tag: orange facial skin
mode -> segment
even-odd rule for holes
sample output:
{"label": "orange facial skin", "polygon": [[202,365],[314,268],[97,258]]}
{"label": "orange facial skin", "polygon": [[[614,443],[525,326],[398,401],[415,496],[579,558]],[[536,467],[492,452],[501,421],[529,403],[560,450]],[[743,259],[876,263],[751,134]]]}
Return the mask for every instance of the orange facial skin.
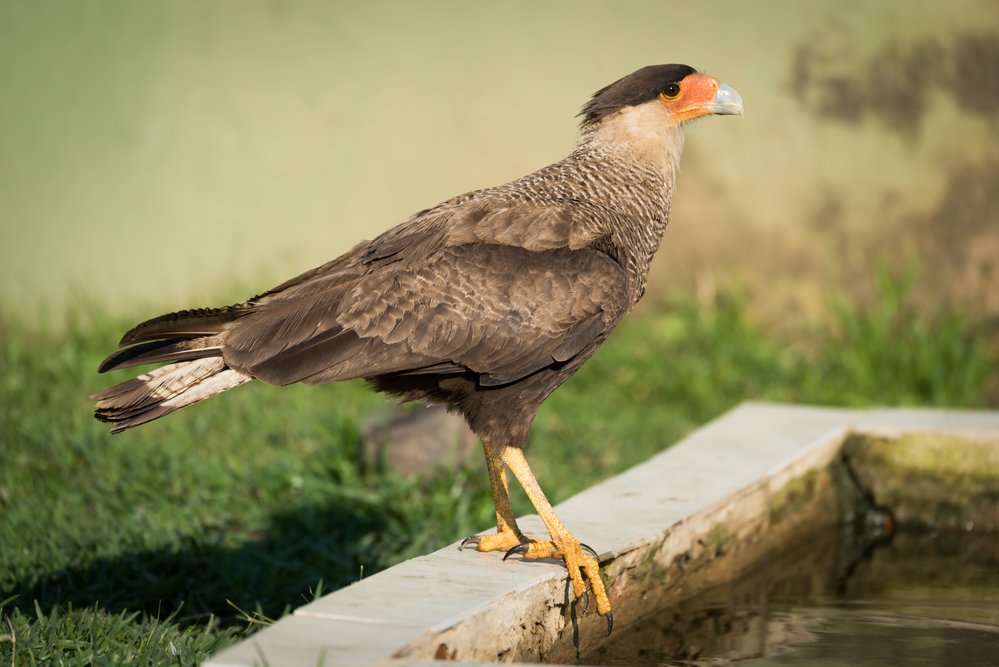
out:
{"label": "orange facial skin", "polygon": [[707,75],[697,73],[689,75],[675,85],[679,86],[678,93],[670,97],[667,90],[660,94],[660,101],[668,110],[673,119],[672,126],[708,114],[736,114],[743,115],[742,100],[732,88]]}

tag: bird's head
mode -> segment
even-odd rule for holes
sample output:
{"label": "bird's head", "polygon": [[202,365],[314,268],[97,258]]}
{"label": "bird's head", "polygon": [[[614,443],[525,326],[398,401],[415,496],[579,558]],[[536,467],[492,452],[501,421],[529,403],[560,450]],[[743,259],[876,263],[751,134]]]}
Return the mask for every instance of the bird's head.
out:
{"label": "bird's head", "polygon": [[733,88],[686,65],[671,64],[645,67],[599,90],[579,113],[582,118],[580,129],[582,143],[595,140],[652,151],[664,141],[682,147],[682,133],[676,131],[683,123],[710,114],[744,114],[742,99]]}

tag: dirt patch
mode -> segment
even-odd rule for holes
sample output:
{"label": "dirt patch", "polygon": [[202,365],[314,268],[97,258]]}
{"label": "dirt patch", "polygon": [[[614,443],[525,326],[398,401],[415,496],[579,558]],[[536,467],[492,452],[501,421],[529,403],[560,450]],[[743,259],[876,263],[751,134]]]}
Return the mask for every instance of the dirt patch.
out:
{"label": "dirt patch", "polygon": [[[769,210],[741,209],[740,204],[753,198],[732,180],[726,186],[702,173],[683,181],[675,210],[677,223],[671,227],[651,277],[661,295],[682,293],[710,306],[719,293],[735,292],[748,299],[755,319],[782,329],[828,317],[830,301],[844,297],[862,307],[876,307],[881,296],[875,274],[881,264],[898,280],[912,271],[917,275],[910,294],[914,305],[929,314],[961,307],[976,321],[999,317],[999,142],[999,34],[956,32],[906,42],[892,38],[862,54],[845,35],[833,31],[799,41],[788,54],[785,92],[812,119],[796,140],[824,147],[825,152],[803,152],[811,160],[828,159],[843,166],[837,171],[824,170],[816,162],[802,162],[796,172],[775,171],[769,184],[775,198],[787,196],[786,205]],[[802,211],[786,221],[768,220],[787,210]],[[866,177],[841,176],[853,168]],[[853,151],[845,161],[841,152]]]}
{"label": "dirt patch", "polygon": [[951,89],[963,109],[983,115],[994,115],[999,113],[999,37],[992,35],[960,35],[955,41],[951,54],[953,65],[951,81]]}
{"label": "dirt patch", "polygon": [[950,172],[946,191],[936,208],[924,217],[911,219],[911,230],[920,241],[920,254],[923,265],[929,269],[923,277],[921,289],[932,292],[935,300],[953,298],[975,309],[993,315],[999,313],[999,158],[980,164],[960,165]]}
{"label": "dirt patch", "polygon": [[931,95],[940,90],[953,96],[962,111],[983,115],[995,115],[999,109],[999,39],[996,35],[959,33],[947,42],[929,38],[907,46],[894,42],[888,43],[871,58],[859,61],[848,54],[837,53],[828,40],[810,40],[797,45],[793,57],[788,87],[797,101],[821,117],[855,125],[872,116],[887,129],[897,133],[911,143],[917,143],[921,124],[929,108]]}

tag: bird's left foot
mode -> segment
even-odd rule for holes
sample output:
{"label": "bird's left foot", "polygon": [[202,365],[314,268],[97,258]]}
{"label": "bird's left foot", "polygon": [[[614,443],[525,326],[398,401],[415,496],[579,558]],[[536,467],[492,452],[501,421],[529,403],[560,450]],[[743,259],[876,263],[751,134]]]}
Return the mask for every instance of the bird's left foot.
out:
{"label": "bird's left foot", "polygon": [[[597,611],[600,615],[607,617],[609,635],[613,627],[613,616],[610,610],[611,606],[602,579],[596,552],[590,547],[571,538],[562,547],[547,541],[534,541],[514,546],[504,555],[504,560],[514,554],[520,554],[527,559],[552,558],[565,561],[577,600],[586,594],[587,588],[584,579],[588,580],[595,599]],[[588,596],[585,604],[588,608]]]}
{"label": "bird's left foot", "polygon": [[494,551],[498,550],[508,552],[517,547],[535,542],[518,531],[507,529],[494,534],[480,535],[474,535],[463,540],[458,549],[462,550],[467,546],[475,544],[477,550],[481,552]]}

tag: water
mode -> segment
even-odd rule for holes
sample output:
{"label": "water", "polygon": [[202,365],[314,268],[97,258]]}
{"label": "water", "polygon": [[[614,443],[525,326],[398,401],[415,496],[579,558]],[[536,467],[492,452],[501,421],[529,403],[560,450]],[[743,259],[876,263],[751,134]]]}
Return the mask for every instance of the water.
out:
{"label": "water", "polygon": [[740,579],[705,591],[702,595],[655,612],[615,634],[608,642],[581,659],[584,664],[622,665],[785,666],[818,665],[825,667],[848,665],[871,667],[919,665],[974,666],[999,666],[999,533],[900,531],[891,536],[875,538],[850,531],[833,531],[769,562]]}

